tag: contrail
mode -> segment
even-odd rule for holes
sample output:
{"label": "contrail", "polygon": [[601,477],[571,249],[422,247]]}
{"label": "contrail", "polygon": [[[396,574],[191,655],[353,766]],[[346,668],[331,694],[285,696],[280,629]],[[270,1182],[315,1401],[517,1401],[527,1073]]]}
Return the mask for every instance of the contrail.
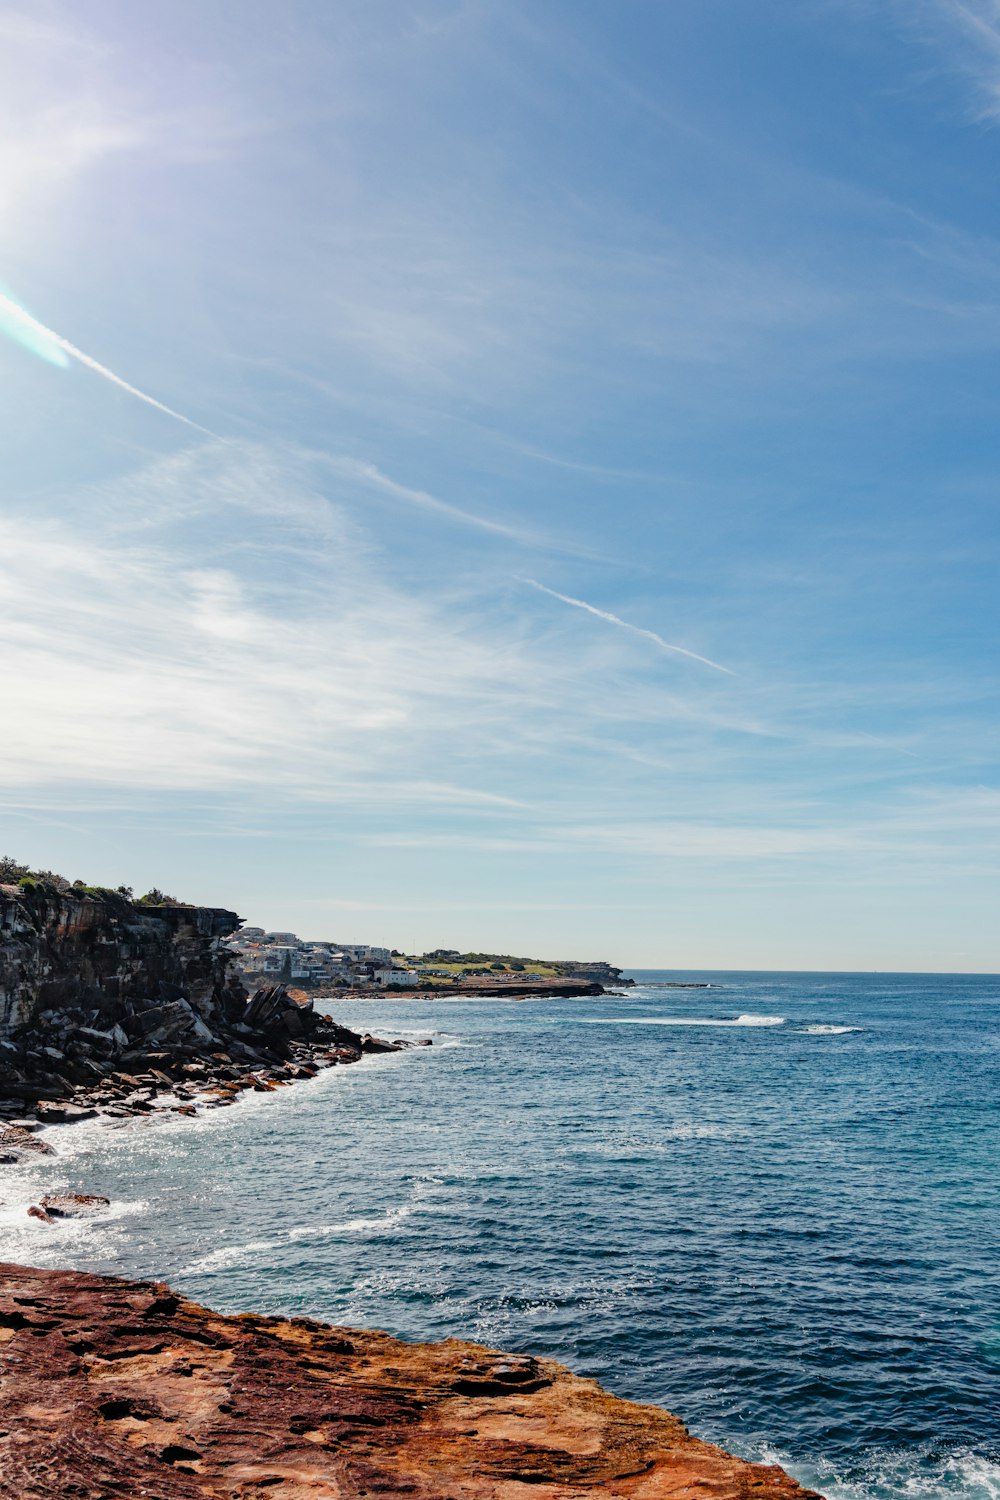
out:
{"label": "contrail", "polygon": [[65,364],[67,355],[110,382],[153,408],[185,425],[214,438],[219,435],[147,394],[125,380],[36,319],[9,296],[0,291],[0,328],[16,341],[51,363]]}
{"label": "contrail", "polygon": [[728,675],[737,675],[733,670],[697,653],[669,642],[653,631],[634,625],[609,612],[600,609],[584,601],[558,592],[529,577],[520,581],[566,604],[582,610],[598,618],[651,641],[667,653],[682,655]]}
{"label": "contrail", "polygon": [[331,469],[356,478],[389,495],[424,509],[435,512],[456,521],[512,540],[524,545],[538,545],[537,539],[519,529],[464,510],[425,491],[401,484],[384,473],[373,464],[351,458],[323,455],[325,461]]}

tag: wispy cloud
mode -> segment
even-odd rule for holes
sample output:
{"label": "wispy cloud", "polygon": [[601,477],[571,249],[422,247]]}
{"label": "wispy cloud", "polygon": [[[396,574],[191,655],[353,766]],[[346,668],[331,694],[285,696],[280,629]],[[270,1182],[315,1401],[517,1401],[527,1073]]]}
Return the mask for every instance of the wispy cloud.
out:
{"label": "wispy cloud", "polygon": [[[970,112],[977,121],[1000,120],[1000,4],[995,0],[894,0],[890,10],[899,16],[901,26],[924,42],[934,55],[934,72],[962,76],[971,84],[975,102]],[[870,0],[850,0],[854,4],[866,5],[881,17],[887,11],[884,3],[872,4]]]}
{"label": "wispy cloud", "polygon": [[520,580],[533,588],[565,604],[581,610],[599,619],[652,642],[664,652],[689,658],[722,673],[732,676],[738,675],[731,669],[687,648],[668,642],[656,632],[636,625],[580,599],[560,593],[530,578]]}
{"label": "wispy cloud", "polygon": [[[267,787],[270,793],[357,803],[365,799],[500,812],[522,808],[524,800],[469,769],[477,748],[504,741],[506,754],[537,754],[541,704],[554,697],[551,666],[470,614],[463,601],[429,597],[390,580],[378,552],[338,506],[302,486],[297,468],[254,444],[210,444],[83,495],[86,525],[26,515],[0,518],[0,639],[4,656],[5,730],[0,782],[9,787],[69,784],[186,790]],[[275,575],[273,552],[295,534],[310,545],[308,563]],[[130,527],[127,516],[139,507],[143,522]]]}
{"label": "wispy cloud", "polygon": [[460,829],[407,833],[381,832],[364,835],[364,842],[380,848],[430,849],[503,854],[565,855],[592,849],[648,861],[696,861],[719,865],[749,861],[799,865],[819,859],[855,869],[884,860],[911,860],[927,870],[935,863],[963,863],[976,856],[997,865],[996,836],[1000,823],[1000,793],[985,788],[951,791],[929,787],[908,789],[894,804],[871,809],[868,816],[838,814],[822,818],[812,809],[771,807],[774,821],[740,821],[730,816],[628,819],[611,823],[539,821],[516,834],[490,829]]}
{"label": "wispy cloud", "polygon": [[467,511],[424,490],[406,485],[390,477],[372,463],[344,456],[320,455],[332,471],[359,482],[408,505],[515,542],[523,546],[539,546],[540,539],[525,529]]}

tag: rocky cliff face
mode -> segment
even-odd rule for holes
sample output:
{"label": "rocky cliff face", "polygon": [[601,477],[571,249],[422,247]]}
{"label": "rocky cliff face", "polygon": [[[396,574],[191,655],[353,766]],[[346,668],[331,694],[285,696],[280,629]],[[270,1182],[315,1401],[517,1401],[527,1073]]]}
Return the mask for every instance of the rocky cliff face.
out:
{"label": "rocky cliff face", "polygon": [[752,1465],[694,1438],[667,1411],[622,1401],[550,1360],[508,1355],[469,1343],[405,1344],[381,1333],[255,1316],[227,1318],[207,1311],[159,1285],[0,1264],[0,1500],[97,1500],[140,1495],[152,1500],[242,1500],[267,1495],[279,1500],[314,1500],[407,1495],[419,1500],[589,1500],[612,1496],[643,1500],[817,1500],[776,1467]]}
{"label": "rocky cliff face", "polygon": [[[189,1108],[191,1085],[221,1084],[228,1095],[244,1087],[268,1087],[272,1081],[257,1072],[300,1059],[320,1050],[322,1065],[351,1060],[385,1045],[350,1033],[315,1013],[310,1002],[299,1006],[281,987],[259,990],[249,998],[230,968],[231,959],[222,942],[241,920],[227,910],[179,906],[141,907],[112,894],[59,894],[51,889],[0,887],[0,1117],[15,1116],[48,1100],[49,1119],[103,1109],[118,1115],[149,1111],[157,1091],[173,1090],[175,1107]],[[0,1150],[16,1154],[24,1147],[8,1134]]]}
{"label": "rocky cliff face", "polygon": [[242,986],[228,973],[228,957],[221,942],[241,924],[237,914],[221,909],[180,906],[141,907],[121,898],[0,886],[0,1037],[39,1022],[46,1012],[65,1011],[89,1016],[89,1023],[107,1030],[153,1004],[185,1000],[210,1028],[214,1021],[230,1019],[243,998]]}

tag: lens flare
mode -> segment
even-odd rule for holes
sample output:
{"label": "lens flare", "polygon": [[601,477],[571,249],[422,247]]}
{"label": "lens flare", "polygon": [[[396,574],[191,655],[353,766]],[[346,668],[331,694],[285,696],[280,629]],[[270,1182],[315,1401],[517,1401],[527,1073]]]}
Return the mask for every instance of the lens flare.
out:
{"label": "lens flare", "polygon": [[71,362],[67,354],[44,326],[22,307],[14,299],[5,289],[0,288],[0,330],[14,341],[50,364],[64,368]]}
{"label": "lens flare", "polygon": [[210,437],[217,438],[218,434],[189,418],[133,385],[42,323],[22,307],[12,296],[0,289],[0,331],[47,362],[64,368],[74,360],[140,401],[181,423]]}

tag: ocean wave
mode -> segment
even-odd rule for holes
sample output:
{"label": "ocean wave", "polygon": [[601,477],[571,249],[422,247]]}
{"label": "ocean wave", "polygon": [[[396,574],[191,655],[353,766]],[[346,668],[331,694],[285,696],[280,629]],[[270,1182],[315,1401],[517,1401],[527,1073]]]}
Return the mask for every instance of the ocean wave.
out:
{"label": "ocean wave", "polygon": [[366,1217],[362,1216],[326,1224],[311,1224],[284,1231],[281,1238],[254,1241],[220,1248],[188,1263],[180,1274],[186,1276],[235,1269],[254,1257],[284,1252],[290,1244],[342,1234],[363,1233],[374,1234],[393,1227],[408,1218],[414,1210],[415,1204],[404,1204],[381,1215]]}
{"label": "ocean wave", "polygon": [[[128,1221],[148,1210],[148,1201],[143,1199],[113,1201],[109,1207],[82,1217],[55,1217],[48,1223],[27,1215],[27,1207],[41,1196],[38,1191],[16,1203],[5,1202],[0,1209],[0,1237],[6,1259],[37,1265],[61,1265],[81,1254],[88,1258],[107,1251],[130,1233]],[[45,1191],[51,1191],[52,1184],[45,1184]]]}
{"label": "ocean wave", "polygon": [[281,1242],[274,1240],[261,1240],[239,1245],[223,1247],[187,1264],[179,1274],[183,1276],[200,1274],[213,1271],[235,1269],[249,1256],[281,1249]]}
{"label": "ocean wave", "polygon": [[445,1031],[426,1028],[401,1028],[386,1024],[382,1029],[384,1033],[392,1038],[405,1039],[411,1037],[422,1039],[431,1039],[433,1048],[439,1051],[462,1046],[474,1045],[460,1035]]}
{"label": "ocean wave", "polygon": [[787,1019],[783,1016],[746,1013],[733,1018],[667,1017],[624,1017],[620,1016],[601,1018],[571,1017],[567,1019],[584,1024],[684,1026],[705,1027],[742,1027],[757,1028],[783,1025]]}
{"label": "ocean wave", "polygon": [[901,1452],[876,1451],[867,1455],[860,1474],[841,1476],[834,1465],[823,1459],[804,1463],[765,1444],[753,1457],[760,1461],[779,1464],[806,1486],[818,1489],[829,1500],[1000,1500],[1000,1462],[995,1458],[965,1450],[954,1451],[950,1454],[929,1456],[919,1451]]}
{"label": "ocean wave", "polygon": [[412,1215],[418,1205],[415,1201],[388,1210],[383,1214],[369,1217],[361,1216],[346,1220],[323,1225],[306,1225],[288,1232],[288,1239],[292,1242],[314,1238],[349,1233],[377,1233],[394,1227]]}
{"label": "ocean wave", "polygon": [[188,1263],[179,1274],[185,1276],[238,1268],[253,1257],[286,1250],[289,1245],[333,1236],[357,1234],[377,1235],[396,1227],[419,1209],[423,1212],[436,1212],[434,1205],[426,1201],[440,1185],[440,1178],[417,1178],[411,1199],[379,1214],[358,1216],[323,1224],[305,1224],[285,1230],[276,1238],[257,1240],[219,1248]]}
{"label": "ocean wave", "polygon": [[800,1029],[800,1034],[811,1035],[840,1035],[859,1031],[863,1028],[851,1026],[827,1024],[810,1024]]}
{"label": "ocean wave", "polygon": [[654,981],[637,981],[630,991],[634,994],[644,990],[685,989],[703,990],[725,988],[726,986],[720,984],[704,982]]}
{"label": "ocean wave", "polygon": [[571,1155],[587,1154],[617,1157],[673,1152],[677,1141],[730,1139],[742,1132],[733,1127],[715,1123],[680,1121],[666,1126],[654,1135],[627,1131],[613,1133],[601,1140],[582,1146],[575,1147]]}

